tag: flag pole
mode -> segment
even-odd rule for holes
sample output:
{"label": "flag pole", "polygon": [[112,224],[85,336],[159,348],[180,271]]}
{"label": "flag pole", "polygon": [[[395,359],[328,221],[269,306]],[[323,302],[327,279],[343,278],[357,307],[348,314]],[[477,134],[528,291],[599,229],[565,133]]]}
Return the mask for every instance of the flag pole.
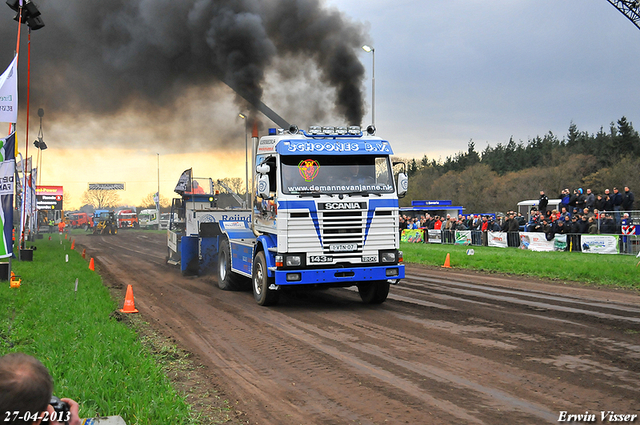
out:
{"label": "flag pole", "polygon": [[28,36],[28,61],[27,84],[27,94],[26,123],[25,154],[25,162],[23,162],[23,177],[24,181],[23,188],[23,205],[21,217],[21,236],[20,247],[21,249],[25,247],[25,230],[26,198],[27,170],[27,164],[29,160],[28,154],[29,140],[29,122],[30,100],[30,70],[31,48],[31,30],[29,27]]}

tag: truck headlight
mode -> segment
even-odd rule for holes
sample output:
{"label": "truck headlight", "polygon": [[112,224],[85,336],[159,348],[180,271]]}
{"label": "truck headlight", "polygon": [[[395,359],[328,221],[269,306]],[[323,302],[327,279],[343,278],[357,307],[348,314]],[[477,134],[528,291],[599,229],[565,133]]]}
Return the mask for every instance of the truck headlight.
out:
{"label": "truck headlight", "polygon": [[285,258],[287,267],[298,267],[302,264],[301,257],[302,256],[296,255],[287,255]]}
{"label": "truck headlight", "polygon": [[386,269],[386,275],[387,277],[398,276],[399,274],[399,270],[396,268],[389,268],[391,269]]}
{"label": "truck headlight", "polygon": [[394,251],[389,251],[385,252],[381,252],[380,259],[381,257],[381,262],[386,263],[395,263],[397,260],[396,252]]}

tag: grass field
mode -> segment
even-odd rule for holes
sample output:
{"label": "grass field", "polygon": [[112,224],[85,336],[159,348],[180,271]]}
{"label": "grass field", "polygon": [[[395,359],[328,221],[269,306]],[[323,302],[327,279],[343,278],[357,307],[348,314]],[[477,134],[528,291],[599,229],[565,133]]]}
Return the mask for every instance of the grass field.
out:
{"label": "grass field", "polygon": [[[21,288],[10,288],[9,282],[0,282],[0,355],[17,351],[28,353],[40,359],[51,372],[55,383],[54,394],[80,401],[80,417],[94,417],[102,415],[121,415],[128,424],[183,424],[200,422],[182,396],[176,392],[163,371],[163,367],[171,358],[144,345],[132,328],[119,321],[114,313],[118,308],[98,274],[88,269],[88,264],[77,251],[70,250],[71,242],[53,234],[50,242],[47,237],[34,243],[37,248],[32,262],[12,261],[14,273],[22,278]],[[74,284],[77,278],[79,285],[76,293]]]}
{"label": "grass field", "polygon": [[[450,265],[454,268],[462,268],[490,272],[532,276],[564,281],[571,281],[592,284],[640,289],[640,266],[637,266],[639,259],[632,256],[599,254],[587,254],[579,252],[536,252],[512,248],[506,248],[410,243],[401,243],[405,263],[416,263],[435,266],[443,266],[448,252],[450,256]],[[467,249],[473,249],[475,255],[467,255]]]}

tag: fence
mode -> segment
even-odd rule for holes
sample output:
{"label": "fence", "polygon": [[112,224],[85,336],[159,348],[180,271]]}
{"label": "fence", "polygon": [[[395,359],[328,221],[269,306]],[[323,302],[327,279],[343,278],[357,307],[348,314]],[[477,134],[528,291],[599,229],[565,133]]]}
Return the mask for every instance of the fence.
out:
{"label": "fence", "polygon": [[502,232],[471,230],[444,230],[408,229],[402,231],[401,238],[402,242],[448,244],[478,246],[487,246],[505,248],[517,248],[535,251],[564,251],[594,253],[638,255],[640,251],[640,236],[635,234],[557,234],[550,240],[544,232]]}

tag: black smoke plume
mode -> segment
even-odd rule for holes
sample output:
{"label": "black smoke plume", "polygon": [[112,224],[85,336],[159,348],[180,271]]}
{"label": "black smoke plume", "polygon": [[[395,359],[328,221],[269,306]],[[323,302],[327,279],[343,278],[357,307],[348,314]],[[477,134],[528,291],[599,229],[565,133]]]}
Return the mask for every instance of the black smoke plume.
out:
{"label": "black smoke plume", "polygon": [[[32,33],[32,52],[31,99],[37,99],[44,110],[70,114],[87,112],[102,116],[116,113],[133,104],[142,104],[152,108],[171,108],[187,89],[214,87],[225,82],[253,103],[262,99],[265,75],[276,60],[313,64],[322,83],[335,90],[335,111],[350,124],[360,124],[364,113],[362,89],[365,70],[356,55],[367,37],[363,26],[350,21],[336,10],[325,7],[320,0],[38,0],[37,4],[46,26]],[[0,56],[8,65],[15,46],[17,23],[11,20],[15,13],[7,6],[0,17],[6,21],[0,28],[1,39]],[[22,42],[20,55],[21,69],[26,60],[26,43]],[[20,85],[25,87],[26,79],[21,77]],[[284,117],[295,123],[296,117]]]}

